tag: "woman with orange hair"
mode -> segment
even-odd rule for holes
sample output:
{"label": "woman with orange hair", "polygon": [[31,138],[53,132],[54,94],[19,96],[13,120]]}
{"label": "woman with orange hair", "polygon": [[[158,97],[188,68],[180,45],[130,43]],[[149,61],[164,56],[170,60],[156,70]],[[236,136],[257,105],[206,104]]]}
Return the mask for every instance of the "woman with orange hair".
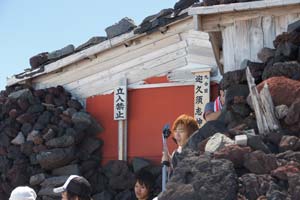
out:
{"label": "woman with orange hair", "polygon": [[163,156],[162,161],[164,162],[169,161],[171,165],[171,168],[174,168],[177,164],[177,159],[176,157],[181,153],[182,149],[187,142],[189,138],[199,127],[197,121],[192,117],[188,115],[184,114],[181,114],[174,122],[172,128],[173,137],[175,140],[178,146],[178,148],[173,152],[171,156],[167,153],[163,151]]}

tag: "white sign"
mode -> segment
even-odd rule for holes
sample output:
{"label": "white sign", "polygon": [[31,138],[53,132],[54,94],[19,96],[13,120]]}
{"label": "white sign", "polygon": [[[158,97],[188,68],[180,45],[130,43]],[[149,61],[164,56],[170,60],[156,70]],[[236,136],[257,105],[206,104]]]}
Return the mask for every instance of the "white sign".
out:
{"label": "white sign", "polygon": [[194,96],[194,106],[194,112],[195,118],[200,126],[204,125],[203,124],[203,116],[204,110],[206,103],[208,103],[210,99],[210,71],[205,71],[203,72],[199,72],[195,73],[195,77]]}
{"label": "white sign", "polygon": [[115,87],[114,94],[114,120],[125,120],[127,117],[127,87],[125,86],[120,86],[116,88]]}

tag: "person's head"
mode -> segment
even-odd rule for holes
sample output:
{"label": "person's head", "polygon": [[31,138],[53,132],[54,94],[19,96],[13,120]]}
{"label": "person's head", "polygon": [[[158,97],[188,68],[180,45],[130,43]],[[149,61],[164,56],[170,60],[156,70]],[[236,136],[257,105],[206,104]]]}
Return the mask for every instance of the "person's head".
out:
{"label": "person's head", "polygon": [[62,199],[63,200],[89,200],[91,199],[91,195],[92,189],[90,184],[84,177],[75,175],[71,175],[66,181],[63,186],[56,188],[53,189],[54,193],[61,193]]}
{"label": "person's head", "polygon": [[225,91],[223,87],[222,81],[221,81],[218,86],[218,96],[220,96],[220,100],[222,105],[226,104],[225,103]]}
{"label": "person's head", "polygon": [[31,188],[27,186],[18,186],[20,187],[16,187],[11,193],[9,200],[36,200],[37,195],[36,195],[35,191]]}
{"label": "person's head", "polygon": [[175,139],[178,145],[181,146],[185,145],[188,140],[188,139],[199,127],[197,122],[193,117],[183,114],[184,115],[180,115],[174,122],[172,127],[172,131]]}
{"label": "person's head", "polygon": [[155,179],[152,173],[146,170],[143,170],[143,169],[136,173],[136,181],[134,189],[135,191],[136,198],[139,200],[144,200],[149,199],[152,194],[154,186]]}

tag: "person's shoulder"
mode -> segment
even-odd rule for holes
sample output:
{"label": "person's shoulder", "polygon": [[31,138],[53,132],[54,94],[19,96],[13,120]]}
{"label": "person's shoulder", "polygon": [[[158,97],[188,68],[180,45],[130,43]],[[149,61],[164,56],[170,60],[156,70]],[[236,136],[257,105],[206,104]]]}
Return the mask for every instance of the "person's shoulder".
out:
{"label": "person's shoulder", "polygon": [[208,102],[205,106],[204,112],[207,111],[213,111],[214,107],[214,102]]}

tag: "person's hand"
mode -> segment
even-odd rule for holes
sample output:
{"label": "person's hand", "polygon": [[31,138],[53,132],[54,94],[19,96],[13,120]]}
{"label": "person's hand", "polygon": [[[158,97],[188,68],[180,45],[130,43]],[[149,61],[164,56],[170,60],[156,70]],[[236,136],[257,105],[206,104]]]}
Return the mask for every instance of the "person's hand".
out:
{"label": "person's hand", "polygon": [[161,160],[162,164],[164,161],[169,162],[170,160],[170,156],[167,152],[163,151],[162,154],[162,162]]}

